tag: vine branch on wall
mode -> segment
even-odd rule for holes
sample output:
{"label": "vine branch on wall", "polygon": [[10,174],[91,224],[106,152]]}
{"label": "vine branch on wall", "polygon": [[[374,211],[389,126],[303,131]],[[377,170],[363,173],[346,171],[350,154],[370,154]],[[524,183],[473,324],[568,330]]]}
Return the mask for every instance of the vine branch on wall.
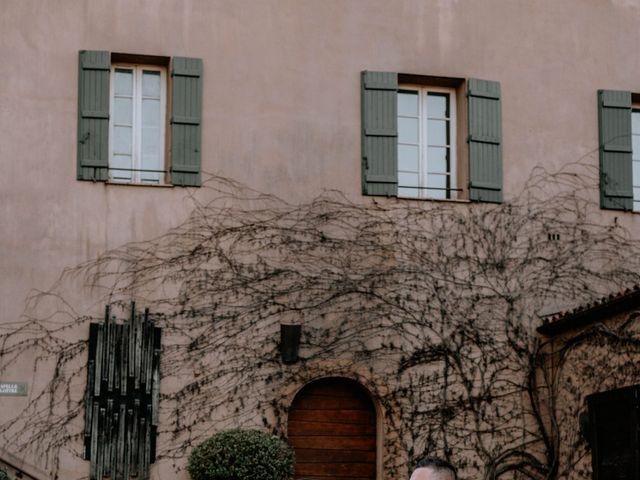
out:
{"label": "vine branch on wall", "polygon": [[[94,301],[96,318],[105,303],[124,310],[132,300],[150,308],[154,323],[163,328],[162,391],[157,461],[173,462],[179,469],[192,447],[218,430],[232,426],[262,426],[276,433],[286,434],[287,385],[300,385],[320,375],[352,375],[368,387],[389,416],[385,425],[384,468],[391,479],[407,474],[407,461],[426,454],[443,455],[462,467],[463,478],[552,480],[566,474],[559,466],[561,433],[559,427],[569,414],[553,402],[565,392],[559,379],[537,374],[546,357],[534,331],[542,314],[555,308],[581,304],[640,281],[640,246],[623,227],[601,215],[597,203],[597,171],[579,161],[553,173],[536,168],[521,194],[501,205],[430,202],[368,198],[358,203],[333,190],[300,205],[252,190],[231,180],[212,176],[194,198],[194,208],[187,221],[157,238],[113,249],[86,263],[66,270],[52,289],[34,294],[21,321],[3,325],[0,334],[0,374],[28,357],[41,387],[21,414],[0,426],[0,435],[16,451],[43,459],[51,473],[58,471],[61,451],[80,456],[88,326],[95,313],[73,306],[81,294]],[[281,364],[277,346],[280,323],[302,324],[301,362],[288,366]],[[634,329],[617,332],[616,345],[627,346],[638,339]],[[585,448],[578,435],[568,433],[577,449]]]}

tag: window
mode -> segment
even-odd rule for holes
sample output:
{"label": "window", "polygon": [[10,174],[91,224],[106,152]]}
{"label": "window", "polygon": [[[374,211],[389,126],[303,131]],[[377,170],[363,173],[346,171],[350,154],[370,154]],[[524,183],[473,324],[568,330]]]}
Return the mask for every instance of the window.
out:
{"label": "window", "polygon": [[589,417],[588,434],[591,448],[593,476],[594,480],[634,480],[640,478],[640,458],[638,436],[640,428],[638,413],[640,409],[640,385],[593,394],[587,397]]}
{"label": "window", "polygon": [[132,65],[117,65],[112,67],[111,78],[111,101],[109,157],[109,180],[123,182],[160,184],[164,182],[164,153],[166,94],[166,70],[161,67]]}
{"label": "window", "polygon": [[[172,58],[113,53],[102,51],[80,51],[79,80],[77,179],[98,182],[111,181],[121,183],[156,184],[168,183],[183,186],[199,186],[201,182],[200,164],[202,85],[202,61],[196,58],[176,57]],[[166,142],[168,136],[172,141]]]}
{"label": "window", "polygon": [[408,197],[448,199],[456,198],[456,165],[455,90],[450,88],[439,88],[401,85],[398,92],[398,195]]}
{"label": "window", "polygon": [[362,75],[361,103],[362,109],[362,194],[437,199],[466,199],[474,201],[502,202],[501,104],[499,83],[492,81],[365,71]]}

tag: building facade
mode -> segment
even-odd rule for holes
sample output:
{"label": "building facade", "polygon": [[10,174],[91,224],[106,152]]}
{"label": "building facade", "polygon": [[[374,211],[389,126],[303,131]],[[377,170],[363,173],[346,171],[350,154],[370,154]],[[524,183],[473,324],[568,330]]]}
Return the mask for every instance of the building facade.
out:
{"label": "building facade", "polygon": [[[536,328],[546,315],[640,282],[636,241],[640,228],[640,164],[636,139],[640,137],[640,60],[633,50],[640,41],[640,3],[635,0],[322,0],[145,0],[140,2],[1,0],[0,58],[5,74],[0,85],[1,175],[0,381],[27,383],[27,395],[0,397],[0,459],[36,478],[98,478],[124,457],[101,450],[106,430],[134,420],[98,420],[93,430],[87,405],[106,410],[110,399],[117,407],[125,383],[98,393],[121,370],[97,370],[97,360],[116,365],[137,328],[144,344],[146,327],[114,327],[113,353],[99,353],[98,323],[117,317],[115,325],[135,325],[143,311],[162,334],[146,347],[148,373],[136,405],[149,405],[148,439],[129,448],[152,452],[135,462],[154,479],[188,478],[185,467],[190,450],[216,431],[229,428],[260,428],[289,439],[298,455],[297,477],[407,479],[410,466],[418,457],[436,454],[461,466],[461,478],[592,478],[589,466],[572,471],[549,426],[555,397],[544,375],[532,383],[540,364]],[[595,381],[591,393],[639,384],[638,373],[627,371],[612,384]],[[347,409],[354,421],[334,425]],[[568,434],[590,456],[584,438]]]}

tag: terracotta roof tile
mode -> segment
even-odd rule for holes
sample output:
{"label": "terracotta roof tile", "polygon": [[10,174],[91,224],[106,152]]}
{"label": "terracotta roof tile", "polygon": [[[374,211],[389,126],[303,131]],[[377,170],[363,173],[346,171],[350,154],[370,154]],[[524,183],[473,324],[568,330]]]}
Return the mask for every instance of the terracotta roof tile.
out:
{"label": "terracotta roof tile", "polygon": [[569,310],[557,313],[545,318],[541,326],[536,330],[541,334],[547,336],[552,336],[589,325],[591,323],[617,314],[640,305],[640,285],[636,285],[618,292],[610,294],[599,299]]}

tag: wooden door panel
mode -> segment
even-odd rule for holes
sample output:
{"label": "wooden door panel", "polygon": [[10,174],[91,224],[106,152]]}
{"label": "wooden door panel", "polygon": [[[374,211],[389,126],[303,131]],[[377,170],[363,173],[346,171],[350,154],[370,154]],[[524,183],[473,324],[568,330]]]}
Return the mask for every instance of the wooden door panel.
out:
{"label": "wooden door panel", "polygon": [[296,462],[305,463],[347,463],[351,462],[356,463],[375,463],[376,456],[375,451],[352,451],[300,448],[296,450]]}
{"label": "wooden door panel", "polygon": [[362,451],[375,450],[376,441],[374,436],[358,437],[344,437],[337,435],[328,435],[326,436],[297,436],[289,437],[290,444],[295,448],[310,448],[332,450],[341,450]]}
{"label": "wooden door panel", "polygon": [[366,403],[360,398],[355,398],[343,396],[339,397],[324,396],[318,395],[305,395],[303,399],[305,403],[302,403],[300,408],[306,410],[329,410],[333,411],[338,410],[345,410],[366,411]]}
{"label": "wooden door panel", "polygon": [[[339,409],[333,411],[331,421],[335,423],[360,424],[375,424],[375,412],[359,410],[343,410]],[[327,410],[306,410],[300,410],[290,411],[289,416],[289,421],[298,421],[321,422],[326,420],[327,416]]]}
{"label": "wooden door panel", "polygon": [[313,382],[302,389],[294,400],[289,412],[288,436],[290,445],[294,448],[296,456],[296,465],[295,478],[299,480],[372,480],[376,478],[376,415],[373,403],[367,392],[357,383],[348,379],[332,378]]}
{"label": "wooden door panel", "polygon": [[299,463],[296,469],[299,476],[328,476],[333,477],[337,476],[374,478],[375,474],[375,464],[367,463],[325,463],[321,464],[315,463]]}
{"label": "wooden door panel", "polygon": [[334,421],[334,418],[326,422],[310,421],[289,421],[289,434],[305,436],[314,435],[328,435],[335,434],[345,436],[375,435],[375,425],[367,424],[339,423]]}

